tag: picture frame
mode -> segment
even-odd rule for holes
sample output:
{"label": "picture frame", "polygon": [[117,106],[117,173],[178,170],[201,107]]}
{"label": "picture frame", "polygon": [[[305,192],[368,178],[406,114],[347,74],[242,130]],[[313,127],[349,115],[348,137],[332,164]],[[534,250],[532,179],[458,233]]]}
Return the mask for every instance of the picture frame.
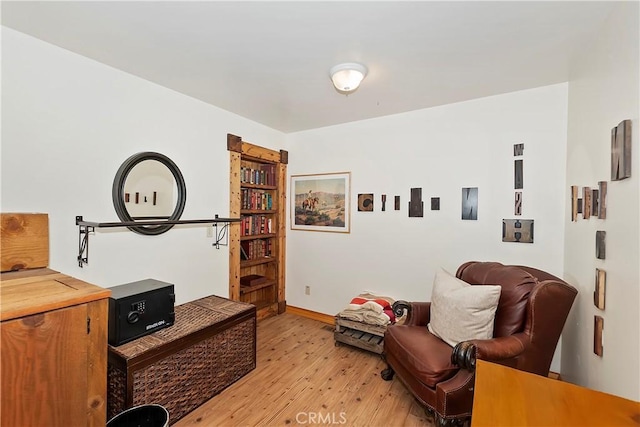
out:
{"label": "picture frame", "polygon": [[327,232],[350,233],[350,198],[350,172],[295,175],[291,175],[291,195],[290,199],[291,217],[290,225],[292,230],[319,231]]}

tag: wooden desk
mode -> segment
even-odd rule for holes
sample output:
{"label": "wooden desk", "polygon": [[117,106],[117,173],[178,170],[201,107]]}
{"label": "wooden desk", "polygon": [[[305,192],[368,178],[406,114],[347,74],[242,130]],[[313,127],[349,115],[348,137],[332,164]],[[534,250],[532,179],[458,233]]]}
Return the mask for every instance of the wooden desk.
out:
{"label": "wooden desk", "polygon": [[604,393],[487,362],[477,360],[473,411],[471,427],[526,426],[640,426],[640,403]]}

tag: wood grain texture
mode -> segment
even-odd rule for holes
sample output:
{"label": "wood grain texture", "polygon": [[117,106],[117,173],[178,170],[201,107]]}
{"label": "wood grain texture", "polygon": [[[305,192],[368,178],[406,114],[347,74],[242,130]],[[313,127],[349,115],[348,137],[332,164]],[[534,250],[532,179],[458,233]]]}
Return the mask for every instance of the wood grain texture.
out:
{"label": "wood grain texture", "polygon": [[585,219],[589,219],[591,215],[591,208],[592,210],[591,201],[592,193],[590,187],[583,187],[583,218]]}
{"label": "wood grain texture", "polygon": [[105,344],[108,339],[108,299],[104,298],[87,304],[87,315],[90,320],[90,324],[87,347],[88,353],[87,378],[89,378],[87,394],[87,418],[89,427],[102,427],[107,423],[106,414],[107,370],[107,353],[104,348]]}
{"label": "wood grain texture", "polygon": [[286,313],[259,322],[257,328],[258,353],[257,368],[215,397],[202,405],[176,423],[174,427],[203,426],[256,426],[299,425],[398,426],[434,426],[433,421],[398,380],[388,382],[380,379],[380,371],[387,367],[378,355],[355,348],[334,345],[333,327],[314,320]]}
{"label": "wood grain texture", "polygon": [[2,213],[0,234],[1,244],[1,272],[25,269],[47,267],[49,262],[49,242],[48,215],[44,213]]}
{"label": "wood grain texture", "polygon": [[[240,300],[240,279],[241,275],[240,266],[240,244],[230,244],[233,242],[239,242],[241,231],[241,222],[230,223],[228,231],[229,235],[229,298],[235,300]],[[235,218],[240,218],[241,199],[240,184],[241,180],[240,176],[241,160],[240,152],[230,151],[230,193],[229,216]]]}
{"label": "wood grain texture", "polygon": [[241,143],[242,143],[241,137],[231,134],[227,134],[227,149],[230,151],[234,151],[240,153],[242,149]]}
{"label": "wood grain texture", "polygon": [[602,219],[606,219],[606,205],[607,185],[607,181],[599,181],[598,186],[599,184],[599,191],[598,195],[599,199],[598,204],[598,218]]}
{"label": "wood grain texture", "polygon": [[604,317],[595,315],[594,318],[594,354],[595,354],[601,357],[603,356],[604,346],[603,339],[604,321]]}
{"label": "wood grain texture", "polygon": [[[279,163],[281,159],[281,152],[273,150],[263,147],[244,141],[242,141],[242,154],[245,156],[256,159],[263,160],[276,163]],[[288,159],[288,153],[287,155],[287,161]]]}
{"label": "wood grain texture", "polygon": [[278,165],[277,172],[278,186],[279,190],[278,194],[277,211],[277,251],[276,256],[278,260],[277,279],[279,284],[277,294],[277,301],[281,303],[277,313],[281,314],[283,312],[282,308],[286,307],[286,297],[285,293],[286,285],[285,279],[286,265],[286,234],[287,186],[287,166],[285,162]]}
{"label": "wood grain texture", "polygon": [[0,291],[2,295],[0,335],[2,341],[1,350],[2,412],[0,416],[0,424],[10,426],[36,425],[57,426],[104,426],[106,422],[106,358],[108,299],[111,291],[45,268],[39,269],[3,273],[0,277]]}
{"label": "wood grain texture", "polygon": [[[283,150],[277,151],[258,146],[241,140],[241,138],[228,134],[228,147],[230,151],[230,213],[232,217],[240,217],[252,214],[264,214],[272,223],[272,232],[268,236],[249,233],[242,237],[241,223],[237,223],[229,229],[229,298],[254,304],[257,308],[257,318],[261,319],[284,312],[286,305],[285,297],[286,223],[286,190],[288,153]],[[242,194],[243,189],[250,189],[269,194],[272,198],[272,208],[268,210],[243,209]],[[267,185],[251,182],[242,179],[241,175],[243,168],[260,170],[264,166],[275,167],[275,184]],[[263,241],[271,247],[271,256],[241,260],[241,241],[247,243]],[[265,287],[240,290],[240,277],[255,273],[274,281],[275,285],[269,288]]]}
{"label": "wood grain texture", "polygon": [[475,390],[471,427],[530,426],[640,426],[640,403],[600,392],[480,360],[477,360]]}
{"label": "wood grain texture", "polygon": [[108,290],[51,270],[46,270],[52,274],[39,275],[37,270],[29,270],[37,272],[34,277],[25,277],[17,272],[8,272],[0,274],[0,288],[2,296],[2,302],[0,314],[0,320],[4,321],[72,305],[86,303],[109,297],[112,292]]}
{"label": "wood grain texture", "polygon": [[335,317],[333,316],[318,312],[293,306],[287,306],[287,312],[295,315],[300,316],[319,321],[326,324],[331,325],[335,325]]}
{"label": "wood grain texture", "polygon": [[[32,425],[63,426],[79,425],[77,421],[86,419],[87,375],[78,375],[77,369],[84,369],[87,363],[86,328],[86,304],[25,317],[0,323],[0,331],[2,346],[1,369],[2,397],[1,401],[3,410],[0,424],[4,426],[28,426]],[[59,390],[73,390],[69,393],[61,394]],[[59,400],[64,398],[64,405]]]}

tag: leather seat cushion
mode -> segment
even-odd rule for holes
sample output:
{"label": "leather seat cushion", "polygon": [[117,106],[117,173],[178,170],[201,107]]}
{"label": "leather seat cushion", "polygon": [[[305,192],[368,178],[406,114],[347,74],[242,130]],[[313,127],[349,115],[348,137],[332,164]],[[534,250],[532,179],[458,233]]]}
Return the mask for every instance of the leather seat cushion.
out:
{"label": "leather seat cushion", "polygon": [[413,373],[418,380],[431,388],[435,388],[437,384],[454,376],[460,368],[451,363],[451,356],[453,348],[434,335],[425,327],[394,325],[387,329],[384,340],[385,353],[393,354],[408,371]]}

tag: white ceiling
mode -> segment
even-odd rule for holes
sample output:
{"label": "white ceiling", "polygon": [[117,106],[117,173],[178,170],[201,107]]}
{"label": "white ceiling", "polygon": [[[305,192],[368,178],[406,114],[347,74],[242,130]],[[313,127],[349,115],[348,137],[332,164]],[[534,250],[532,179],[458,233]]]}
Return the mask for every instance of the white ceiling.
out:
{"label": "white ceiling", "polygon": [[[226,1],[54,2],[2,1],[1,20],[4,25],[279,130],[291,132],[365,119],[567,81],[569,61],[588,41],[602,24],[614,6],[615,2],[571,1],[567,2],[395,1],[287,1]],[[355,93],[345,96],[333,90],[327,71],[340,62],[361,62],[369,68],[369,74]]]}

